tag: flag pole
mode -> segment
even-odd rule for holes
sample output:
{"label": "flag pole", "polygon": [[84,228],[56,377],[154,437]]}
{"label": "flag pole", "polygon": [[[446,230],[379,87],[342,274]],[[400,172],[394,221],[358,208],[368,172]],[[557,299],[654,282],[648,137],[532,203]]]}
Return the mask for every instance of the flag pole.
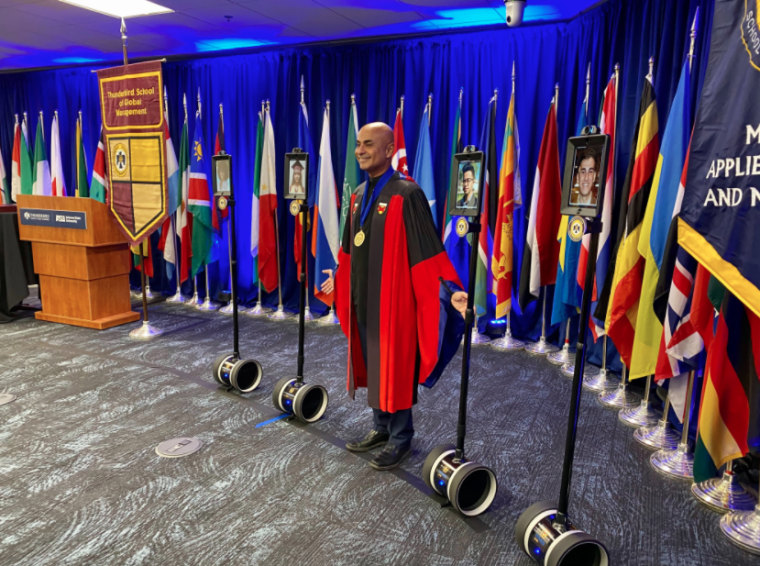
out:
{"label": "flag pole", "polygon": [[[77,155],[76,164],[76,173],[77,179],[76,188],[76,192],[75,196],[79,197],[81,193],[79,182],[80,184],[81,173],[79,159]],[[81,108],[78,112],[78,118],[80,137],[82,132],[82,113]],[[77,140],[77,147],[76,151],[79,151],[81,143],[80,144],[81,140]],[[18,122],[16,114],[16,122]]]}
{"label": "flag pole", "polygon": [[621,422],[629,426],[636,428],[656,424],[658,418],[658,414],[652,408],[649,403],[650,398],[653,375],[649,374],[646,381],[644,397],[641,401],[639,406],[628,408],[624,408],[619,411],[618,417]]}
{"label": "flag pole", "polygon": [[[208,311],[217,309],[216,305],[214,305],[210,299],[210,291],[208,267],[208,256],[204,260],[205,297],[203,302],[195,306],[199,310],[204,310]],[[201,91],[199,86],[197,94],[197,111],[198,117],[202,118],[202,112]],[[212,245],[213,247],[213,240]]]}
{"label": "flag pole", "polygon": [[[276,260],[278,279],[278,308],[268,316],[274,320],[285,320],[291,317],[284,310],[282,298],[282,284],[280,260],[279,239],[279,230],[278,215],[276,212],[274,215]],[[267,99],[266,106],[267,112],[270,112],[270,101]]]}
{"label": "flag pole", "polygon": [[[175,253],[175,271],[176,289],[175,294],[165,300],[168,303],[184,303],[185,300],[181,293],[180,282],[180,255],[176,228],[179,209],[176,209],[173,214],[172,222],[170,223]],[[166,87],[164,85],[164,110],[168,126],[169,115],[168,100],[168,95]],[[181,171],[178,171],[180,183],[178,187],[178,191],[182,191],[181,182]]]}
{"label": "flag pole", "polygon": [[[263,316],[265,313],[261,300],[262,292],[261,280],[258,271],[258,255],[257,255],[254,268],[256,269],[257,283],[257,297],[256,304],[249,310],[245,313],[251,316]],[[260,114],[263,118],[265,114],[265,101],[261,99],[261,107]],[[256,167],[260,167],[260,162],[254,166]],[[255,195],[256,187],[254,187],[254,197]]]}
{"label": "flag pole", "polygon": [[[510,294],[509,309],[506,315],[506,326],[504,336],[491,342],[490,345],[499,350],[516,350],[524,348],[525,343],[513,337],[511,331],[511,296],[512,290],[510,287],[509,294]],[[511,96],[514,96],[516,87],[516,69],[514,60],[513,60],[511,80]],[[461,105],[463,88],[460,88],[459,99],[461,110]],[[515,167],[519,169],[519,163],[515,163]]]}
{"label": "flag pole", "polygon": [[[309,298],[308,269],[305,269],[304,276],[306,279],[306,293],[305,298],[304,319],[306,322],[313,321],[315,318],[310,310]],[[301,75],[300,90],[300,101],[302,105],[305,105],[305,84],[303,75]],[[304,232],[306,232],[308,228],[308,218],[303,225]],[[326,100],[326,105],[328,109],[328,116],[329,114],[329,107],[330,101]],[[306,258],[304,261],[308,262],[308,254],[306,254]],[[303,149],[308,150],[308,147]]]}
{"label": "flag pole", "polygon": [[[141,268],[140,272],[143,316],[143,321],[140,327],[132,330],[128,333],[130,338],[146,340],[151,339],[156,336],[160,335],[163,331],[150,325],[147,306],[148,302],[148,295],[146,281],[146,266],[144,249],[144,245],[150,246],[149,236],[138,245],[141,258]],[[121,22],[120,30],[123,48],[123,61],[125,66],[128,65],[127,45],[126,24],[122,17]]]}
{"label": "flag pole", "polygon": [[[552,344],[546,341],[546,285],[542,289],[541,300],[542,304],[541,327],[541,334],[539,340],[536,342],[530,343],[525,346],[525,350],[536,355],[545,355],[555,352],[559,349]],[[558,106],[559,88],[558,83],[555,83],[555,93],[552,102],[556,112]]]}
{"label": "flag pole", "polygon": [[[231,222],[227,222],[227,228],[226,228],[228,244],[228,258],[229,272],[228,283],[231,297],[233,284],[232,279],[233,275],[232,270],[233,257],[232,252],[232,241]],[[224,314],[233,314],[234,306],[231,298],[228,304],[220,308],[219,311]],[[224,128],[223,109],[223,104],[219,102],[219,112],[222,129]],[[226,148],[221,148],[221,152],[226,152]],[[216,206],[216,201],[213,205]]]}
{"label": "flag pole", "polygon": [[[564,365],[572,362],[574,357],[570,351],[570,341],[569,337],[571,325],[571,317],[566,318],[565,331],[565,336],[563,346],[560,350],[551,353],[547,355],[547,358],[550,363],[557,365]],[[570,376],[572,376],[571,372]]]}
{"label": "flag pole", "polygon": [[650,455],[650,465],[658,472],[667,476],[691,480],[693,476],[693,466],[694,460],[693,455],[689,450],[688,434],[691,414],[693,386],[695,373],[692,369],[688,375],[681,439],[676,449],[663,448]]}
{"label": "flag pole", "polygon": [[[199,308],[202,304],[198,292],[198,284],[197,280],[198,274],[197,272],[192,275],[193,283],[193,291],[194,291],[191,303],[195,308]],[[200,116],[200,89],[199,87],[197,97],[197,103],[198,107],[197,112]]]}
{"label": "flag pole", "polygon": [[624,362],[623,363],[621,378],[617,388],[603,392],[598,395],[597,400],[604,407],[612,409],[626,409],[632,402],[631,396],[628,390],[628,381],[627,377],[628,369]]}
{"label": "flag pole", "polygon": [[634,434],[634,439],[638,442],[651,449],[655,450],[667,447],[675,449],[679,441],[679,437],[668,423],[668,414],[671,403],[669,394],[665,402],[661,419],[655,425],[637,428]]}
{"label": "flag pole", "polygon": [[[479,322],[481,318],[487,314],[487,299],[486,301],[486,313],[476,317],[474,324],[473,333],[470,341],[471,345],[478,345],[489,344],[492,338],[485,333],[481,333],[479,329]],[[498,96],[498,89],[494,89],[494,91],[492,99],[494,103],[494,110],[490,110],[490,100],[489,103],[489,112],[494,112],[494,117]],[[476,251],[479,247],[479,241],[473,235],[473,245],[476,245]],[[488,220],[488,215],[486,211],[488,210],[488,201],[483,204],[485,213]],[[481,148],[481,151],[488,153],[488,148]],[[488,268],[486,267],[485,277],[488,278]],[[489,179],[489,185],[493,185],[493,180]],[[484,229],[485,229],[487,233],[489,227],[486,225]],[[482,175],[487,174],[484,171]],[[488,321],[485,326],[488,327]],[[490,263],[490,258],[488,260]]]}
{"label": "flag pole", "polygon": [[607,369],[607,335],[605,334],[602,338],[602,365],[597,373],[588,377],[588,380],[584,375],[583,386],[588,390],[598,392],[613,388],[614,384],[609,378],[609,372]]}

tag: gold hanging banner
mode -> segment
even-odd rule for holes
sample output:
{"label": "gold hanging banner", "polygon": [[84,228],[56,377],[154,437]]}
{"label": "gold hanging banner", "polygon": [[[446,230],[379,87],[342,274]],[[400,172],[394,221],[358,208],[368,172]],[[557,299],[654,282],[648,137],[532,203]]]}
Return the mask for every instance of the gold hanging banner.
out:
{"label": "gold hanging banner", "polygon": [[108,176],[109,202],[110,209],[133,246],[139,244],[161,225],[167,215],[168,201],[166,162],[166,125],[164,121],[162,93],[163,85],[160,61],[151,61],[98,70],[99,89]]}

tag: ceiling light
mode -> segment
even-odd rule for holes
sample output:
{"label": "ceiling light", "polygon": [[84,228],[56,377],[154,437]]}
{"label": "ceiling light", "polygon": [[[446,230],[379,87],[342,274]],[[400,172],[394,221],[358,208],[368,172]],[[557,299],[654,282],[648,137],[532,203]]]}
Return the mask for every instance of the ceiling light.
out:
{"label": "ceiling light", "polygon": [[171,9],[157,4],[148,0],[121,0],[117,3],[112,0],[60,0],[60,1],[106,15],[118,18],[128,18],[140,16],[152,15],[175,12]]}

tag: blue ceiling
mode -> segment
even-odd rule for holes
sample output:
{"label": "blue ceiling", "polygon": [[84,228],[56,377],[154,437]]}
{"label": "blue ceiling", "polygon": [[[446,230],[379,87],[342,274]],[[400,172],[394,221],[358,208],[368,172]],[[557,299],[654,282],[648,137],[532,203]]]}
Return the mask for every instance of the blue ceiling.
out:
{"label": "blue ceiling", "polygon": [[[127,21],[128,50],[131,58],[184,55],[270,45],[287,45],[368,37],[389,36],[493,25],[505,25],[505,10],[502,0],[389,0],[381,2],[365,0],[185,0],[166,0],[158,2],[176,11],[171,14],[134,18]],[[117,19],[53,0],[0,0],[0,71],[114,61],[121,57],[120,23]],[[524,19],[526,24],[567,20],[601,2],[597,0],[528,0]]]}

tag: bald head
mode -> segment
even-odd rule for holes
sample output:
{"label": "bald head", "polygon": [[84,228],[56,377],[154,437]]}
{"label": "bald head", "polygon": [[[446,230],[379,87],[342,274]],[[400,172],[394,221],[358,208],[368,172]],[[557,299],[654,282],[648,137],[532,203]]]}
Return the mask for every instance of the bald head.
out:
{"label": "bald head", "polygon": [[361,169],[373,177],[379,176],[386,172],[391,165],[394,146],[393,131],[387,124],[380,122],[374,122],[365,125],[359,131],[356,144],[355,155]]}

